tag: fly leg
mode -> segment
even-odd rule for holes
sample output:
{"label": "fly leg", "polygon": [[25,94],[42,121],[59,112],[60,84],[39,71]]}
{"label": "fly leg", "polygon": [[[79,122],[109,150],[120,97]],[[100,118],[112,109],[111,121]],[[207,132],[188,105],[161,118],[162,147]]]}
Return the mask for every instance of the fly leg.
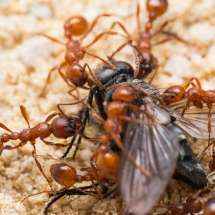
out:
{"label": "fly leg", "polygon": [[64,189],[61,190],[55,193],[51,199],[47,204],[45,207],[45,208],[43,212],[44,215],[47,215],[50,208],[54,203],[64,196],[68,196],[81,195],[90,195],[97,194],[92,190],[93,186],[91,185],[89,186],[82,187],[80,188]]}

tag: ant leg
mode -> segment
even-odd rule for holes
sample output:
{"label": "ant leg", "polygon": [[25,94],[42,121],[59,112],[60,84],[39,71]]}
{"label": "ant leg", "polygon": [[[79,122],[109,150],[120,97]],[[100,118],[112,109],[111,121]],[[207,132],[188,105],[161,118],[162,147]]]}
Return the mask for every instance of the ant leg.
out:
{"label": "ant leg", "polygon": [[26,109],[23,105],[20,105],[20,109],[21,113],[27,124],[30,129],[29,117],[30,118],[28,113]]}
{"label": "ant leg", "polygon": [[101,83],[93,72],[88,64],[86,64],[88,63],[84,64],[83,69],[85,71],[87,67],[89,74],[93,80],[96,84],[98,86],[102,86],[102,84]]}
{"label": "ant leg", "polygon": [[64,153],[61,158],[65,158],[68,154],[72,147],[76,139],[77,135],[74,135],[71,140],[68,147]]}
{"label": "ant leg", "polygon": [[91,186],[87,186],[78,188],[67,189],[63,189],[57,192],[56,193],[52,198],[47,204],[45,207],[43,214],[46,215],[48,214],[49,207],[50,208],[53,204],[54,203],[64,196],[82,195],[90,195],[94,194],[93,191],[89,190],[89,189],[93,188],[92,184]]}
{"label": "ant leg", "polygon": [[23,198],[20,202],[21,203],[22,203],[27,199],[31,197],[45,193],[49,195],[50,195],[50,191],[49,190],[46,190],[33,194],[28,195]]}
{"label": "ant leg", "polygon": [[62,71],[61,72],[62,67],[58,69],[58,72],[61,77],[65,82],[68,86],[73,88],[76,86],[74,84],[70,83]]}
{"label": "ant leg", "polygon": [[151,37],[153,38],[154,37],[163,31],[164,28],[168,25],[170,21],[165,21],[152,35]]}
{"label": "ant leg", "polygon": [[49,84],[51,80],[51,78],[52,72],[59,69],[59,68],[58,64],[57,66],[55,66],[49,70],[49,72],[45,82],[45,84],[40,94],[39,95],[40,97],[44,97],[46,92],[47,87]]}
{"label": "ant leg", "polygon": [[46,144],[47,145],[55,146],[59,147],[63,147],[68,146],[62,143],[61,145],[61,143],[57,143],[45,140],[45,139],[40,138],[42,142]]}
{"label": "ant leg", "polygon": [[112,26],[111,29],[115,27],[117,24],[125,34],[126,35],[128,40],[131,41],[132,41],[132,37],[124,25],[119,21],[115,21]]}
{"label": "ant leg", "polygon": [[148,83],[151,84],[152,84],[153,81],[158,73],[158,69],[155,69],[155,70],[152,75],[153,76],[149,79]]}
{"label": "ant leg", "polygon": [[184,39],[176,33],[175,32],[165,31],[161,31],[161,33],[165,35],[171,39],[173,39],[184,44],[189,46],[192,45],[192,44]]}
{"label": "ant leg", "polygon": [[44,209],[43,213],[44,215],[48,215],[48,211],[51,206],[58,200],[67,194],[66,193],[63,189],[63,191],[55,194],[52,198],[47,204]]}
{"label": "ant leg", "polygon": [[81,141],[82,137],[83,136],[79,135],[75,148],[74,152],[72,156],[72,159],[75,159],[75,157],[79,148]]}
{"label": "ant leg", "polygon": [[200,154],[199,156],[201,160],[203,156],[210,146],[212,145],[212,155],[214,151],[214,143],[215,142],[211,141],[211,127],[212,111],[212,105],[208,105],[209,112],[208,113],[208,144],[205,148]]}
{"label": "ant leg", "polygon": [[14,132],[10,129],[4,124],[0,122],[0,128],[1,128],[11,133],[12,133]]}
{"label": "ant leg", "polygon": [[98,203],[105,199],[111,198],[113,194],[117,192],[117,188],[118,189],[116,185],[112,185],[114,186],[110,188],[105,185],[101,184],[101,188],[99,189],[101,189],[100,193],[100,197],[91,205],[86,209],[91,211],[92,214],[93,209]]}
{"label": "ant leg", "polygon": [[99,14],[99,15],[95,17],[86,33],[85,33],[81,39],[80,38],[81,41],[87,37],[88,35],[98,23],[98,22],[101,18],[113,16],[115,14],[102,13],[104,14]]}
{"label": "ant leg", "polygon": [[[56,70],[57,70],[60,75],[62,74],[60,72],[63,66],[64,67],[66,64],[66,62],[64,62],[59,65],[57,65],[51,68],[49,71],[48,75],[46,79],[45,84],[40,94],[39,95],[40,97],[44,97],[46,93],[47,87],[50,83],[51,79],[52,72]],[[62,76],[61,77],[64,79]],[[67,82],[66,80],[65,82]]]}
{"label": "ant leg", "polygon": [[[189,83],[193,85],[193,86],[199,88],[197,89],[202,89],[201,83],[199,79],[195,77],[191,77],[193,78],[190,78]],[[192,82],[195,81],[196,83],[196,85]]]}
{"label": "ant leg", "polygon": [[83,98],[83,99],[76,102],[70,103],[63,103],[57,104],[57,107],[59,111],[62,115],[67,117],[67,115],[66,115],[61,107],[62,106],[67,106],[76,105],[80,103],[84,104],[85,106],[84,100],[87,98]]}
{"label": "ant leg", "polygon": [[89,52],[85,50],[85,54],[89,55],[90,56],[98,59],[104,63],[105,64],[111,67],[112,68],[114,68],[114,65],[113,65],[109,62],[98,56],[94,54],[90,53]]}
{"label": "ant leg", "polygon": [[42,36],[52,41],[53,42],[57,43],[61,45],[65,46],[65,43],[56,38],[55,38],[44,33],[40,33],[36,35]]}
{"label": "ant leg", "polygon": [[[76,101],[77,99],[77,103],[83,103],[81,104],[86,105],[84,101],[85,101],[87,97],[85,97],[81,99],[78,98],[81,96],[76,96],[72,94],[70,94]],[[74,105],[74,103],[71,104],[71,103],[67,104],[63,104],[66,105]]]}
{"label": "ant leg", "polygon": [[[79,135],[76,146],[73,156],[73,160],[74,159],[78,150],[82,137],[83,134],[85,129],[86,124],[89,118],[89,109],[87,106],[83,111],[82,115],[81,116],[82,126],[81,130],[80,130],[78,135]],[[62,157],[63,158],[65,158],[71,149],[76,139],[77,135],[74,135],[68,147],[64,153]],[[90,106],[92,105],[93,95],[92,89],[89,93],[89,95],[87,100],[87,104]]]}
{"label": "ant leg", "polygon": [[48,122],[56,116],[60,114],[58,113],[53,113],[49,115],[48,115],[46,119],[45,118],[45,122]]}
{"label": "ant leg", "polygon": [[95,36],[96,37],[92,40],[94,41],[92,41],[88,44],[83,47],[85,49],[87,49],[101,39],[103,36],[108,35],[116,35],[119,33],[112,31],[105,31],[101,33]]}
{"label": "ant leg", "polygon": [[128,41],[126,42],[121,45],[109,56],[108,57],[109,60],[111,61],[116,54],[120,51],[126,46],[132,42],[130,41]]}
{"label": "ant leg", "polygon": [[51,181],[46,175],[43,170],[41,165],[37,158],[36,151],[35,142],[33,141],[31,141],[31,143],[33,147],[32,155],[40,172],[41,172],[44,178],[45,178],[49,185],[51,189],[52,191],[53,189],[52,188]]}

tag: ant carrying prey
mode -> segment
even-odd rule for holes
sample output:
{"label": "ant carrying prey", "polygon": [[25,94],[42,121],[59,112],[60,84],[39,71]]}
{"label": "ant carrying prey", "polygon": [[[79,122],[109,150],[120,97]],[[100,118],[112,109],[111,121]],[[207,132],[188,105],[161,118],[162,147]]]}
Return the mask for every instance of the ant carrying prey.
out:
{"label": "ant carrying prey", "polygon": [[[199,154],[201,158],[209,147],[212,146],[212,159],[210,163],[210,167],[215,165],[214,157],[215,151],[215,144],[210,140],[215,138],[215,129],[213,113],[214,115],[215,94],[215,90],[204,90],[201,85],[200,81],[196,78],[192,78],[183,85],[178,85],[172,86],[166,89],[163,94],[163,100],[166,105],[171,105],[177,109],[179,109],[178,106],[180,107],[181,111],[181,115],[187,114],[187,116],[193,117],[192,114],[195,110],[197,113],[200,111],[205,115],[205,119],[207,117],[208,121],[207,126],[207,131],[203,131],[208,134],[208,146]],[[195,120],[197,125],[201,126],[204,130],[202,123],[204,119],[196,118]],[[201,136],[202,134],[198,134]],[[213,168],[210,169],[213,170]]]}
{"label": "ant carrying prey", "polygon": [[[95,163],[101,170],[100,164],[105,164],[101,157],[105,156],[105,146],[109,149],[109,142],[113,142],[120,152],[121,167],[119,167],[120,177],[120,187],[122,196],[126,202],[127,209],[137,214],[142,210],[150,211],[153,206],[158,199],[158,192],[161,195],[177,164],[177,175],[182,178],[194,187],[204,187],[207,183],[206,175],[198,160],[191,151],[186,135],[190,135],[195,137],[196,133],[192,130],[201,132],[201,128],[197,128],[192,120],[187,118],[186,113],[183,117],[172,109],[170,110],[166,109],[158,98],[161,96],[158,91],[151,86],[147,84],[142,80],[134,78],[134,70],[130,64],[122,61],[112,61],[115,65],[114,69],[105,65],[99,68],[96,74],[98,79],[102,84],[102,86],[94,86],[90,91],[88,99],[88,107],[92,106],[93,99],[95,99],[95,105],[98,111],[97,118],[99,119],[106,134],[106,144],[97,149],[100,151],[99,161],[95,159]],[[105,167],[102,175],[112,175]],[[142,208],[142,201],[148,201],[148,207]],[[155,189],[151,194],[156,193],[156,198],[145,191]],[[110,156],[114,164],[117,157]],[[157,180],[157,185],[153,186],[155,179]],[[136,195],[139,200],[136,202]],[[129,182],[133,186],[128,186]],[[142,187],[137,186],[142,183]],[[170,171],[164,171],[164,168]],[[147,155],[151,155],[150,159]],[[205,136],[206,140],[209,137]]]}

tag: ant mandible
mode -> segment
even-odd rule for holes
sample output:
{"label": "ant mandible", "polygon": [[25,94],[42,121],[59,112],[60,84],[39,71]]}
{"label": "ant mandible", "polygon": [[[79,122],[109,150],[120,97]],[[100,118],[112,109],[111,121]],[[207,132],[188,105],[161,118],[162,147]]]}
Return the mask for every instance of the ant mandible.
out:
{"label": "ant mandible", "polygon": [[[54,113],[49,115],[44,122],[39,123],[35,126],[31,128],[29,121],[29,116],[25,107],[21,105],[20,107],[21,113],[28,125],[28,128],[23,130],[19,132],[14,132],[1,122],[0,124],[0,128],[8,131],[10,133],[5,133],[0,136],[1,152],[5,150],[11,150],[16,149],[23,146],[29,141],[33,147],[32,155],[35,161],[37,166],[44,177],[47,181],[50,187],[51,187],[50,181],[44,172],[40,163],[37,158],[36,153],[35,141],[39,138],[43,143],[54,146],[64,147],[64,144],[50,142],[45,139],[52,134],[56,137],[65,139],[73,136],[81,130],[81,122],[79,118],[68,117],[64,115],[60,115],[58,113]],[[10,140],[20,140],[20,143],[14,146],[8,145],[3,145]],[[53,121],[49,124],[50,119]],[[60,116],[56,117],[58,115]]]}
{"label": "ant mandible", "polygon": [[[95,38],[88,44],[83,46],[82,43],[83,41],[93,29],[102,17],[109,17],[113,15],[109,14],[100,14],[93,20],[90,26],[88,22],[84,17],[80,16],[73,16],[67,19],[64,25],[64,34],[66,39],[66,43],[62,42],[57,39],[47,35],[41,34],[52,41],[60,44],[66,46],[66,51],[65,55],[64,60],[61,64],[54,67],[50,70],[47,78],[46,83],[41,93],[41,96],[44,96],[47,86],[50,82],[52,71],[57,70],[65,82],[74,89],[77,87],[87,88],[84,87],[85,83],[91,83],[90,78],[94,79],[94,75],[90,68],[88,64],[81,65],[79,62],[84,58],[85,54],[98,59],[104,63],[113,66],[109,62],[94,54],[87,51],[87,49],[93,45],[105,35],[114,35],[118,33],[111,31],[104,31],[95,36]],[[78,39],[74,39],[74,37],[81,37]],[[86,69],[88,69],[88,74]]]}

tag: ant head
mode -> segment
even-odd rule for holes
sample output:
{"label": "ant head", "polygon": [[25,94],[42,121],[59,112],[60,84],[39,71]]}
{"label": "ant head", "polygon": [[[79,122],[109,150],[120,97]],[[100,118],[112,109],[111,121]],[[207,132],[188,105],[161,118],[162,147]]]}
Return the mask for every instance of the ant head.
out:
{"label": "ant head", "polygon": [[50,168],[50,172],[52,177],[56,182],[65,187],[71,187],[76,182],[77,176],[75,168],[66,164],[67,163],[58,163],[56,164],[52,164]]}
{"label": "ant head", "polygon": [[168,105],[179,101],[184,98],[185,94],[185,89],[181,86],[177,85],[179,86],[174,86],[170,87],[166,90],[165,91],[163,95],[163,99],[165,104]]}
{"label": "ant head", "polygon": [[86,83],[87,79],[87,74],[86,74],[84,69],[79,65],[69,65],[66,69],[66,76],[71,83],[78,87],[81,86],[82,86]]}
{"label": "ant head", "polygon": [[138,73],[136,77],[136,78],[141,79],[146,77],[154,71],[157,67],[157,60],[152,54],[148,54],[144,55],[144,53],[138,57],[139,61],[138,67],[139,65]]}
{"label": "ant head", "polygon": [[65,37],[69,39],[70,39],[74,36],[80,36],[82,35],[87,31],[88,27],[88,23],[86,19],[84,17],[80,16],[75,16],[68,18],[65,23],[64,25]]}
{"label": "ant head", "polygon": [[80,129],[81,125],[80,119],[78,118],[71,118],[64,116],[58,116],[60,117],[56,117],[52,122],[50,126],[50,128],[54,136],[58,138],[67,138],[72,136]]}
{"label": "ant head", "polygon": [[123,61],[113,61],[112,59],[111,63],[116,67],[112,68],[108,65],[104,65],[100,68],[98,70],[96,73],[98,78],[102,84],[107,86],[111,85],[115,83],[116,84],[124,82],[126,82],[134,77],[134,71],[131,65]]}

